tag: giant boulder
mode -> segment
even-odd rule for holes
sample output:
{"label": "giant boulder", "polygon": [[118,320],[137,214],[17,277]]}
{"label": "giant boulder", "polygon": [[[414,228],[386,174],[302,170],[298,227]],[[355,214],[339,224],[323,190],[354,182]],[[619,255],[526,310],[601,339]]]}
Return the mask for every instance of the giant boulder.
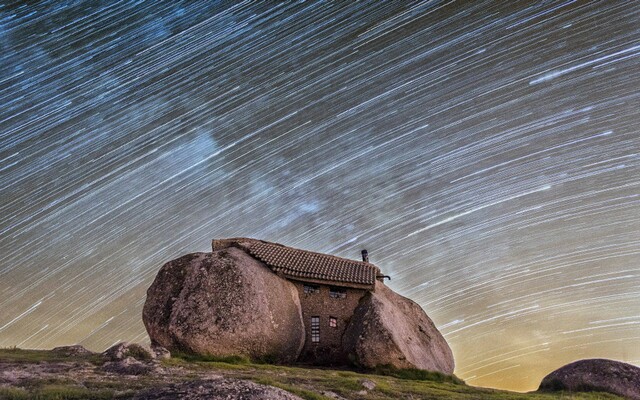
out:
{"label": "giant boulder", "polygon": [[607,392],[631,399],[640,400],[640,368],[626,363],[604,359],[588,359],[574,362],[566,365],[556,370],[544,377],[539,387],[539,391],[600,392]]}
{"label": "giant boulder", "polygon": [[143,321],[153,343],[174,351],[221,356],[241,355],[257,359],[268,359],[280,362],[292,362],[296,360],[304,343],[304,329],[299,299],[295,286],[286,280],[280,278],[264,265],[238,248],[228,248],[209,253],[199,253],[189,254],[167,263],[162,267],[148,291],[143,311]]}
{"label": "giant boulder", "polygon": [[454,361],[452,353],[446,341],[420,306],[416,303],[400,295],[378,282],[374,291],[365,295],[356,309],[343,337],[343,349],[355,363],[368,368],[372,368],[381,365],[389,365],[399,368],[414,368],[441,372],[447,374],[452,374],[454,369]]}

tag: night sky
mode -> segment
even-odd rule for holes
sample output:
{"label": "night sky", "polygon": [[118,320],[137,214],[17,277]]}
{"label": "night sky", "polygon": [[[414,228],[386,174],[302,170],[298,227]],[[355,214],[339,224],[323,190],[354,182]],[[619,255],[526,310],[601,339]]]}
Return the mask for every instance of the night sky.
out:
{"label": "night sky", "polygon": [[534,390],[544,375],[571,361],[600,356],[640,365],[640,1],[526,1],[324,2],[86,1],[2,2],[0,13],[0,347],[43,348],[78,343],[99,351],[119,341],[148,341],[140,316],[147,288],[164,262],[190,252],[209,251],[211,238],[248,236],[355,259],[363,247],[369,250],[371,261],[392,277],[390,287],[422,305],[455,351],[456,374],[471,384],[517,390]]}

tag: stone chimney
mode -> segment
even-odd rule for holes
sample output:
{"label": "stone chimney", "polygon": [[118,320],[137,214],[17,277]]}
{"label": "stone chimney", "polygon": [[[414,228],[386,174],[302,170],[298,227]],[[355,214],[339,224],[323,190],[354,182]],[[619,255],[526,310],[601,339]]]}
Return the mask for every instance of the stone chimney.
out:
{"label": "stone chimney", "polygon": [[369,261],[368,252],[366,249],[364,249],[361,251],[362,257],[362,261],[366,263],[370,262]]}

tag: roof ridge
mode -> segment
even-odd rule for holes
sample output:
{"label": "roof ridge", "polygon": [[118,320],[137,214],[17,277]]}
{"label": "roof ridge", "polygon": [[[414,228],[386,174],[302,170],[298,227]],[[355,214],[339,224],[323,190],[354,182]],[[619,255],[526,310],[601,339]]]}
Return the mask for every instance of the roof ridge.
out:
{"label": "roof ridge", "polygon": [[256,239],[244,238],[253,241],[261,242],[265,244],[272,245],[281,246],[281,247],[301,252],[316,255],[323,257],[330,258],[357,264],[374,269],[380,270],[375,264],[343,257],[337,256],[331,254],[302,249],[289,246],[283,245],[279,243]]}

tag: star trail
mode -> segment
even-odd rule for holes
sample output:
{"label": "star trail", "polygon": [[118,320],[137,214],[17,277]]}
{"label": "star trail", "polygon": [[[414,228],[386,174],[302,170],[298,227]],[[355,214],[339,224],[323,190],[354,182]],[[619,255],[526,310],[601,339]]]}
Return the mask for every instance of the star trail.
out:
{"label": "star trail", "polygon": [[355,259],[367,247],[372,261],[393,278],[388,285],[419,303],[439,327],[454,351],[457,375],[474,385],[524,391],[535,389],[544,375],[570,361],[600,356],[640,365],[640,6],[639,2],[527,1],[317,2],[97,1],[0,2],[0,347],[43,348],[78,343],[100,351],[118,341],[148,341],[140,316],[146,290],[163,262],[190,252],[208,251],[211,238],[248,236]]}

